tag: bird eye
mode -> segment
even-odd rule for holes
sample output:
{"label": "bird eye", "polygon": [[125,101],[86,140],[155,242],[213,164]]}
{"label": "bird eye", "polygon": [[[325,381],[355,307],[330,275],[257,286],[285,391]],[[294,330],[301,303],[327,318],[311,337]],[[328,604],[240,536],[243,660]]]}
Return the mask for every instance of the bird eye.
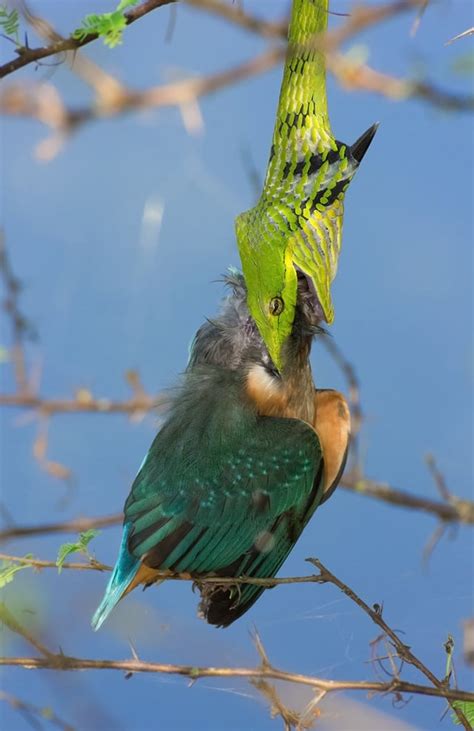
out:
{"label": "bird eye", "polygon": [[271,315],[276,316],[280,315],[284,309],[284,302],[282,298],[278,297],[274,297],[270,302],[269,309]]}

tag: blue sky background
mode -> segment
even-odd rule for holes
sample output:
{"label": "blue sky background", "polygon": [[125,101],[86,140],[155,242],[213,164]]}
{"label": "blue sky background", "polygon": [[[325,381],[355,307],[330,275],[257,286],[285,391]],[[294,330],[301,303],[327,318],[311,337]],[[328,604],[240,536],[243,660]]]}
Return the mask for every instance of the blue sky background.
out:
{"label": "blue sky background", "polygon": [[[199,101],[205,127],[201,136],[189,136],[176,109],[158,109],[85,126],[49,164],[35,159],[35,148],[48,132],[37,122],[14,119],[2,120],[2,219],[14,269],[26,285],[21,305],[39,330],[40,342],[29,350],[31,363],[41,364],[41,394],[68,397],[78,385],[115,400],[129,396],[123,372],[136,367],[150,393],[171,386],[185,366],[189,341],[205,317],[215,313],[223,290],[218,275],[238,262],[233,230],[234,215],[252,205],[254,194],[242,157],[245,150],[264,175],[282,69],[276,69]],[[329,80],[329,108],[336,137],[351,142],[376,119],[382,124],[347,197],[343,254],[334,290],[336,321],[331,333],[358,370],[365,417],[362,445],[367,475],[429,498],[438,497],[423,456],[433,451],[451,490],[462,498],[472,496],[472,357],[473,117],[439,111],[418,102],[395,103],[377,96],[343,91]],[[107,579],[96,573],[23,571],[5,591],[5,599],[51,648],[76,656],[118,659],[130,657],[129,639],[143,660],[212,665],[254,665],[257,661],[249,633],[256,625],[275,666],[334,679],[373,679],[368,643],[378,632],[361,612],[332,587],[304,585],[269,590],[249,613],[228,630],[215,630],[196,618],[197,597],[186,584],[172,583],[127,597],[98,635],[88,626]],[[472,614],[472,534],[463,526],[437,547],[427,569],[422,563],[422,551],[437,524],[432,517],[395,508],[340,490],[316,515],[283,568],[284,576],[306,573],[305,557],[315,555],[370,603],[384,601],[386,621],[405,632],[406,641],[435,673],[445,672],[443,645],[449,632],[455,637],[457,679],[463,688],[473,682],[461,657],[462,621]],[[120,511],[132,480],[157,426],[153,416],[135,425],[121,416],[74,415],[54,417],[49,430],[49,456],[74,470],[70,489],[41,471],[31,455],[36,426],[17,412],[2,410],[2,503],[19,525]],[[122,673],[58,674],[7,669],[0,677],[4,690],[39,705],[50,706],[78,729],[207,731],[280,728],[256,692],[244,682],[202,680],[189,689],[182,679],[150,675],[124,680]],[[248,59],[265,47],[265,41],[205,14],[179,6],[171,41],[165,40],[170,8],[158,10],[126,31],[125,44],[112,52],[95,42],[84,52],[132,87],[143,88],[169,80],[173,74],[208,74]],[[410,38],[411,16],[403,16],[355,39],[352,45],[368,44],[371,65],[394,74],[423,74],[452,90],[473,89],[471,81],[451,71],[455,61],[473,49],[470,39],[445,47],[444,42],[473,23],[470,0],[448,0],[429,6],[416,38]],[[392,710],[390,698],[376,698],[369,705],[420,729],[450,728],[441,701],[415,698],[402,710]],[[73,107],[90,102],[90,90],[65,65],[52,70],[26,68],[9,81],[50,79]],[[87,12],[111,9],[114,3],[36,1],[34,8],[67,34]],[[2,550],[54,559],[63,536],[9,542]],[[319,386],[345,388],[340,373],[321,347],[315,346],[312,365]],[[114,562],[121,530],[105,529],[92,545],[99,560]],[[245,9],[279,19],[289,3],[246,1]],[[3,729],[26,729],[22,716],[2,703]],[[31,649],[5,632],[5,652],[28,655]],[[350,728],[337,720],[344,703],[327,712],[326,728]],[[9,366],[2,365],[2,392],[14,389]],[[289,699],[297,706],[310,697],[299,689]],[[349,11],[349,0],[333,0],[333,10]],[[161,226],[144,212],[163,210]],[[5,320],[0,343],[9,344]],[[10,56],[11,48],[3,42],[2,59]],[[406,678],[423,679],[407,670]]]}

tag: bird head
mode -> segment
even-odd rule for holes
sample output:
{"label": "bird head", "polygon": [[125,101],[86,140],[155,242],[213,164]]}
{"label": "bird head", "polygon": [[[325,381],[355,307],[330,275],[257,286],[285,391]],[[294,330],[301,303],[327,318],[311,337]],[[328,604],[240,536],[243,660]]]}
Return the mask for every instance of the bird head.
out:
{"label": "bird head", "polygon": [[313,336],[320,331],[319,318],[314,312],[312,295],[305,279],[298,277],[296,285],[297,297],[290,325],[290,334],[285,339],[280,351],[281,363],[277,364],[262,336],[259,328],[249,309],[246,283],[241,273],[231,268],[225,277],[225,281],[232,293],[225,299],[221,314],[215,318],[208,320],[197,332],[191,347],[188,372],[198,366],[212,365],[235,371],[247,371],[255,365],[261,365],[272,377],[280,378],[280,374],[289,373],[295,366],[301,351],[307,356]]}

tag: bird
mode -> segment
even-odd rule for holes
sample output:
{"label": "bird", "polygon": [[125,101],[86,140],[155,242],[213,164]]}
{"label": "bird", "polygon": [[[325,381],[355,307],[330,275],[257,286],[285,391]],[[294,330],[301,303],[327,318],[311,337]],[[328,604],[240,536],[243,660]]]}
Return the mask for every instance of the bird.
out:
{"label": "bird", "polygon": [[344,467],[350,435],[350,416],[346,401],[340,392],[315,388],[309,358],[312,340],[322,331],[305,278],[300,280],[293,329],[283,348],[283,368],[277,369],[248,309],[246,283],[240,273],[232,269],[225,278],[228,292],[219,315],[204,322],[194,337],[186,370],[171,397],[168,412],[138,472],[125,503],[122,541],[118,557],[104,596],[91,622],[97,630],[120,600],[141,583],[148,587],[162,577],[161,571],[184,574],[194,579],[201,592],[199,615],[211,625],[226,627],[244,614],[265,590],[263,586],[248,584],[232,585],[198,581],[204,577],[274,577],[314,512],[333,493]]}
{"label": "bird", "polygon": [[321,46],[321,38],[327,29],[328,17],[328,0],[293,0],[288,36],[288,46],[268,165],[262,192],[255,206],[236,217],[235,231],[243,272],[247,283],[249,308],[275,364],[280,368],[282,343],[290,334],[295,312],[298,275],[306,277],[320,315],[329,325],[334,321],[334,311],[330,288],[336,274],[341,245],[345,193],[375,135],[378,124],[374,124],[351,145],[338,141],[332,134],[327,107],[325,56]]}

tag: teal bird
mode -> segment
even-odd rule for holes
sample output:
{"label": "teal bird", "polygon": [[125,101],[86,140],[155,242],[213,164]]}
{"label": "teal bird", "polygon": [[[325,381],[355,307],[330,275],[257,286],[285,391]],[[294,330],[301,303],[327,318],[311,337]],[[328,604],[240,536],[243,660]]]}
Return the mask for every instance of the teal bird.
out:
{"label": "teal bird", "polygon": [[[321,329],[306,279],[300,277],[293,329],[282,350],[283,368],[277,369],[248,310],[246,286],[241,276],[233,271],[226,281],[231,289],[220,316],[203,324],[194,338],[188,367],[172,400],[167,418],[156,437],[136,477],[125,505],[123,535],[119,556],[102,601],[91,622],[97,630],[121,598],[138,585],[155,583],[162,571],[188,573],[193,577],[274,577],[319,504],[328,498],[337,484],[344,465],[350,430],[349,410],[343,396],[335,391],[315,390],[309,360],[312,339]],[[265,589],[251,584],[228,586],[206,583],[201,584],[200,615],[213,625],[227,626],[245,613]]]}

